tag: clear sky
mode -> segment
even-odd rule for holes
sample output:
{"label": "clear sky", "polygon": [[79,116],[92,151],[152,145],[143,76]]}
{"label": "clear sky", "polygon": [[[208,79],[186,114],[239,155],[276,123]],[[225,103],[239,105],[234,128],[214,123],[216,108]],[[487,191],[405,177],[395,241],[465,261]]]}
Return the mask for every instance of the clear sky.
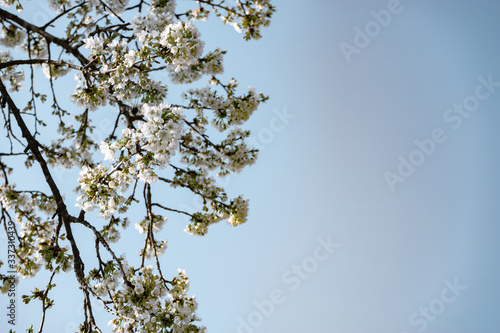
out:
{"label": "clear sky", "polygon": [[[182,266],[191,278],[191,292],[198,296],[200,314],[209,332],[239,333],[298,332],[383,333],[498,333],[500,329],[500,241],[499,207],[500,185],[498,149],[500,121],[500,1],[361,0],[356,1],[338,0],[276,0],[277,12],[260,41],[243,42],[240,35],[218,22],[199,25],[209,45],[227,49],[226,74],[271,96],[247,125],[262,151],[256,164],[227,181],[230,194],[244,193],[252,202],[249,222],[235,229],[223,224],[213,227],[204,239],[183,234],[184,220],[172,217],[163,233],[170,243],[162,262],[171,273]],[[61,289],[54,294],[56,308],[48,314],[49,333],[72,332],[72,323],[79,322],[81,298],[70,274],[58,278]],[[19,314],[20,323],[38,322],[39,304]],[[180,208],[198,206],[191,196],[170,199]],[[42,4],[34,1],[32,10],[42,11]],[[27,288],[29,281],[21,281],[21,288]]]}

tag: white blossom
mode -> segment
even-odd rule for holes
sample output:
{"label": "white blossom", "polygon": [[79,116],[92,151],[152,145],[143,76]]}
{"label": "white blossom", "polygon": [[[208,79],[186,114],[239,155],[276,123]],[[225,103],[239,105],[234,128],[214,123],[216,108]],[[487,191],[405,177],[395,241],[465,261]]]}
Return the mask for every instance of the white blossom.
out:
{"label": "white blossom", "polygon": [[4,25],[0,27],[0,33],[1,37],[0,40],[0,44],[7,47],[11,47],[11,48],[19,45],[23,43],[26,37],[26,32],[22,29],[21,29],[14,25],[9,26]]}
{"label": "white blossom", "polygon": [[92,50],[92,51],[97,53],[102,50],[103,46],[103,42],[102,41],[99,37],[92,36],[84,39],[85,45],[86,48]]}

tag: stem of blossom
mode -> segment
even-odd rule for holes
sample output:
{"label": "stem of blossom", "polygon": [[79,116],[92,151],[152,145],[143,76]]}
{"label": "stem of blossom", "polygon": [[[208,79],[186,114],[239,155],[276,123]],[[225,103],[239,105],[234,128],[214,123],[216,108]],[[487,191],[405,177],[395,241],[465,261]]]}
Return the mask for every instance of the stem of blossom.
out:
{"label": "stem of blossom", "polygon": [[88,222],[83,219],[77,219],[73,217],[72,222],[78,223],[83,225],[92,230],[93,231],[95,236],[112,256],[113,258],[117,263],[122,273],[123,278],[127,286],[133,289],[135,287],[134,286],[127,278],[124,270],[119,259],[117,257],[114,252],[104,238],[96,228]]}
{"label": "stem of blossom", "polygon": [[212,146],[217,150],[221,149],[220,148],[220,146],[215,144],[209,140],[207,135],[205,134],[200,133],[193,125],[193,122],[188,121],[184,119],[184,122],[197,133],[202,137],[205,142]]}
{"label": "stem of blossom", "polygon": [[118,15],[113,11],[111,7],[110,7],[105,3],[101,0],[98,1],[102,4],[104,8],[108,10],[123,23],[125,23],[125,21]]}
{"label": "stem of blossom", "polygon": [[164,206],[158,203],[152,203],[152,206],[156,206],[161,208],[165,210],[174,212],[187,215],[191,217],[194,215],[188,213],[187,212],[174,209],[167,207]]}
{"label": "stem of blossom", "polygon": [[49,291],[49,287],[57,271],[55,268],[51,276],[47,285],[47,287],[44,292],[41,299],[42,303],[42,317],[39,330],[38,333],[40,333],[42,332],[45,320],[46,310],[50,307],[45,304],[47,296]]}
{"label": "stem of blossom", "polygon": [[124,163],[123,159],[122,161],[121,161],[114,167],[112,168],[114,169],[109,170],[103,178],[102,180],[104,180],[112,174],[121,167]]}

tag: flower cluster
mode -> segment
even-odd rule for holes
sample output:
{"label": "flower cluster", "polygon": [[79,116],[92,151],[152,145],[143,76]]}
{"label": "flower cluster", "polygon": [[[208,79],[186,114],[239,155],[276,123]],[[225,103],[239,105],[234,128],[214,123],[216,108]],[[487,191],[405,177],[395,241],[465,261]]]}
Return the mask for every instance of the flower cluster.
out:
{"label": "flower cluster", "polygon": [[161,256],[166,250],[167,248],[167,241],[165,240],[159,241],[155,240],[153,241],[147,241],[145,248],[140,250],[139,253],[140,256],[144,256],[145,259],[149,259]]}
{"label": "flower cluster", "polygon": [[[70,96],[71,100],[79,107],[83,108],[87,108],[91,111],[96,111],[99,107],[106,106],[107,102],[108,94],[107,88],[106,90],[105,87],[91,86],[80,85],[78,85],[74,94]],[[83,80],[80,80],[81,76],[77,74],[76,78],[81,82]]]}
{"label": "flower cluster", "polygon": [[204,236],[208,231],[208,227],[212,224],[219,222],[223,220],[227,220],[227,223],[232,226],[236,226],[246,222],[248,213],[249,199],[244,200],[240,195],[228,205],[222,203],[217,201],[212,201],[210,205],[213,212],[202,213],[198,212],[193,214],[191,219],[191,223],[186,226],[185,231],[190,234],[200,236]]}
{"label": "flower cluster", "polygon": [[[188,133],[183,136],[182,161],[188,165],[192,165],[209,170],[217,170],[220,177],[224,176],[232,172],[238,173],[246,166],[253,164],[257,157],[257,150],[247,146],[245,139],[250,135],[250,131],[244,131],[239,128],[235,128],[228,133],[228,136],[217,145],[208,143],[202,136],[198,135],[194,130]],[[197,154],[192,154],[192,149],[196,149]]]}
{"label": "flower cluster", "polygon": [[220,95],[217,90],[209,86],[203,88],[191,89],[182,96],[186,99],[190,101],[190,106],[199,111],[206,109],[213,110],[213,116],[212,125],[220,131],[224,131],[230,126],[243,124],[253,113],[263,101],[267,100],[267,97],[260,93],[256,93],[254,88],[250,87],[248,93],[242,96],[236,96],[235,92],[238,85],[235,80],[232,80],[224,87],[227,92],[227,97]]}
{"label": "flower cluster", "polygon": [[[53,259],[62,270],[67,271],[70,267],[71,257],[68,253],[69,249],[65,247],[62,248],[53,244],[56,226],[56,222],[48,216],[54,216],[56,209],[56,204],[54,198],[38,191],[22,191],[16,190],[15,184],[5,184],[0,186],[0,203],[3,209],[8,210],[13,210],[16,214],[16,220],[19,230],[19,237],[20,243],[16,250],[19,261],[15,266],[18,272],[24,277],[30,277],[35,275],[44,264],[48,268],[53,268]],[[47,218],[42,218],[41,214],[47,216]]]}
{"label": "flower cluster", "polygon": [[159,180],[153,169],[157,167],[161,169],[165,168],[169,163],[171,158],[179,147],[179,142],[183,129],[183,115],[180,109],[166,104],[161,104],[156,106],[152,105],[144,104],[141,111],[145,121],[139,123],[137,130],[127,128],[123,130],[121,140],[109,144],[105,142],[101,142],[101,151],[107,160],[117,161],[115,156],[118,151],[127,151],[127,154],[122,156],[119,164],[123,165],[125,172],[133,177],[137,177],[142,181],[146,183],[152,183]]}
{"label": "flower cluster", "polygon": [[131,23],[139,42],[146,44],[148,39],[148,35],[152,33],[153,37],[158,36],[158,31],[162,31],[165,27],[167,25],[174,22],[176,4],[176,0],[154,0],[150,2],[149,13],[145,16],[141,16],[139,12]]}
{"label": "flower cluster", "polygon": [[168,68],[170,77],[173,83],[191,83],[199,79],[204,75],[213,75],[222,74],[224,70],[223,67],[223,55],[227,52],[217,49],[208,53],[204,57],[198,58],[196,63],[184,66],[169,66]]}
{"label": "flower cluster", "polygon": [[239,196],[231,202],[230,207],[231,215],[228,221],[228,225],[229,224],[232,226],[236,226],[243,223],[247,221],[248,209],[249,205],[249,201],[247,198],[246,200]]}
{"label": "flower cluster", "polygon": [[126,199],[121,195],[127,190],[132,181],[131,177],[117,168],[109,169],[99,164],[95,168],[88,167],[84,167],[80,173],[79,184],[80,182],[80,190],[84,193],[76,199],[83,202],[75,204],[86,212],[93,210],[95,205],[99,206],[101,216],[108,220],[119,208],[125,204]]}
{"label": "flower cluster", "polygon": [[159,215],[154,215],[152,221],[151,220],[147,218],[142,220],[142,221],[135,224],[135,227],[139,233],[147,233],[147,229],[151,226],[153,232],[158,232],[163,229],[164,224],[168,221],[168,217],[164,217]]}
{"label": "flower cluster", "polygon": [[8,8],[12,5],[15,5],[15,7],[18,12],[22,12],[23,10],[23,8],[20,2],[20,0],[0,0],[0,5],[1,5]]}
{"label": "flower cluster", "polygon": [[195,20],[205,20],[208,18],[209,12],[204,6],[211,6],[212,11],[226,24],[230,25],[239,33],[245,30],[244,38],[247,40],[261,38],[260,29],[263,25],[264,28],[270,24],[270,19],[275,9],[270,0],[249,0],[242,2],[240,0],[236,0],[234,6],[225,5],[223,1],[217,6],[208,2],[199,3],[198,7],[189,13],[190,17]]}
{"label": "flower cluster", "polygon": [[66,66],[57,65],[51,64],[42,64],[42,68],[43,72],[47,78],[51,78],[55,79],[63,76],[67,74],[70,70],[70,68]]}
{"label": "flower cluster", "polygon": [[98,108],[107,104],[107,103],[114,104],[116,100],[126,103],[130,103],[138,99],[145,103],[159,104],[163,101],[167,94],[167,87],[160,82],[152,79],[145,70],[151,66],[153,59],[146,48],[140,51],[129,48],[127,41],[115,39],[109,42],[102,39],[98,36],[93,36],[85,39],[86,48],[90,49],[92,53],[93,65],[100,66],[98,82],[90,83],[84,79],[80,74],[78,77],[79,83],[72,98],[78,106],[94,111]]}
{"label": "flower cluster", "polygon": [[248,214],[248,200],[244,200],[241,196],[233,200],[228,203],[228,197],[224,189],[215,184],[215,178],[208,176],[208,171],[188,169],[189,170],[177,169],[171,186],[183,186],[187,187],[194,193],[203,198],[204,205],[202,211],[191,214],[190,223],[186,226],[185,231],[190,234],[200,236],[204,236],[208,231],[208,226],[227,219],[229,224],[235,226],[245,222]]}
{"label": "flower cluster", "polygon": [[[21,90],[24,79],[24,71],[18,67],[10,66],[0,71],[1,75],[0,78],[4,81],[10,83],[10,87],[9,91],[12,92]],[[12,60],[11,56],[10,56],[9,52],[4,51],[0,49],[0,63],[4,63]]]}
{"label": "flower cluster", "polygon": [[[30,44],[24,43],[20,45],[18,45],[19,48],[27,54],[29,53],[34,58],[43,59],[47,59],[48,57],[48,45],[45,38],[42,36],[30,36]],[[34,67],[38,66],[35,63]]]}
{"label": "flower cluster", "polygon": [[205,44],[200,38],[200,33],[193,23],[189,22],[178,22],[170,24],[161,32],[159,42],[161,46],[168,50],[168,55],[169,65],[177,72],[189,66],[197,63],[203,52],[204,44]]}
{"label": "flower cluster", "polygon": [[58,12],[62,12],[65,8],[72,6],[71,0],[49,0],[49,7],[54,10]]}
{"label": "flower cluster", "polygon": [[[113,243],[117,242],[120,238],[121,235],[119,229],[118,231],[118,227],[120,227],[124,229],[128,227],[129,223],[129,219],[125,217],[126,218],[117,218],[113,216],[110,220],[108,224],[104,226],[100,232],[104,239],[109,243]],[[125,210],[126,206],[121,210]]]}
{"label": "flower cluster", "polygon": [[[128,0],[110,0],[104,1],[95,0],[86,1],[87,10],[90,11],[95,10],[97,14],[106,14],[114,16],[118,16],[123,13],[129,2]],[[49,0],[49,7],[53,10],[57,12],[62,12],[66,9],[74,5],[71,0]]]}
{"label": "flower cluster", "polygon": [[[81,167],[86,166],[92,163],[93,154],[91,149],[95,148],[95,144],[84,132],[76,130],[71,123],[60,123],[57,132],[59,133],[59,137],[51,142],[51,144],[42,146],[45,157],[48,165],[52,167],[61,167],[65,169],[70,169],[76,166]],[[29,156],[25,162],[27,167],[31,167],[36,161],[35,156]],[[92,125],[88,124],[86,125],[92,129]],[[82,117],[75,116],[77,120]]]}
{"label": "flower cluster", "polygon": [[0,44],[1,44],[7,47],[12,47],[10,48],[17,46],[21,44],[25,41],[26,37],[26,32],[20,28],[15,25],[11,25],[7,26],[4,26],[0,27],[0,33],[1,37],[0,40]]}
{"label": "flower cluster", "polygon": [[164,104],[156,106],[152,106],[145,104],[142,108],[142,113],[145,117],[146,121],[139,124],[138,129],[138,137],[140,141],[146,143],[143,147],[146,151],[153,154],[153,158],[154,164],[162,168],[166,166],[170,162],[170,158],[179,147],[179,140],[183,130],[183,115],[181,109]]}
{"label": "flower cluster", "polygon": [[107,324],[113,328],[113,332],[120,333],[133,331],[138,332],[159,332],[168,327],[171,332],[179,333],[186,332],[205,332],[205,327],[194,324],[200,320],[195,313],[198,305],[194,296],[188,296],[189,281],[184,271],[179,269],[178,274],[170,283],[172,287],[167,289],[166,282],[162,277],[155,274],[152,266],[146,266],[136,270],[132,267],[128,267],[124,261],[128,281],[132,284],[133,288],[124,284],[120,284],[120,272],[112,262],[108,262],[100,272],[95,270],[90,273],[90,278],[97,281],[93,288],[94,292],[100,297],[105,297],[111,294],[113,311],[117,316]]}

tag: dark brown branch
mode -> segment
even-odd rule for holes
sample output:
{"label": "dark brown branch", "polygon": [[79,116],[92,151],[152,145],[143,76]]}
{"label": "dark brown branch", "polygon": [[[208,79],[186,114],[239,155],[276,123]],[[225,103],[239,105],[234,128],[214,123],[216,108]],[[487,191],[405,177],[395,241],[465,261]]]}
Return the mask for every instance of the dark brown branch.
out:
{"label": "dark brown branch", "polygon": [[165,210],[174,212],[187,215],[191,217],[194,215],[188,213],[184,211],[178,210],[163,206],[163,205],[157,203],[153,203],[150,205],[159,207]]}
{"label": "dark brown branch", "polygon": [[33,136],[22,118],[21,113],[8,93],[6,87],[0,79],[0,92],[2,96],[2,102],[4,102],[8,105],[10,112],[15,118],[17,123],[21,130],[22,136],[27,140],[27,147],[32,153],[39,164],[46,180],[56,201],[58,209],[58,213],[61,215],[67,214],[67,210],[60,192],[51,174],[46,162],[41,154],[38,141]]}
{"label": "dark brown branch", "polygon": [[134,286],[128,279],[127,280],[126,274],[120,261],[104,238],[101,234],[93,225],[86,221],[82,218],[78,218],[70,217],[72,220],[72,222],[79,223],[92,230],[94,234],[99,241],[106,249],[112,256],[113,258],[117,263],[122,273],[123,278],[128,287],[132,288],[133,290]]}
{"label": "dark brown branch", "polygon": [[80,53],[78,49],[74,47],[66,41],[52,35],[41,28],[34,25],[5,10],[0,7],[0,16],[9,20],[21,26],[26,29],[37,33],[42,36],[48,41],[52,42],[58,45],[78,59],[83,66],[89,63],[88,59]]}
{"label": "dark brown branch", "polygon": [[82,291],[84,291],[84,297],[85,295],[84,302],[85,317],[84,330],[86,332],[92,332],[92,328],[95,328],[98,333],[102,333],[102,332],[99,328],[95,322],[95,319],[93,314],[92,309],[90,298],[89,289],[86,288]]}
{"label": "dark brown branch", "polygon": [[44,25],[44,26],[40,28],[44,30],[57,20],[68,13],[74,9],[75,9],[87,3],[85,1],[72,7],[62,12],[55,17]]}
{"label": "dark brown branch", "polygon": [[64,66],[78,70],[82,71],[86,70],[83,67],[62,61],[58,61],[46,59],[26,59],[22,60],[14,60],[2,63],[0,63],[0,69],[1,69],[12,66],[19,65],[25,65],[30,64],[28,65],[37,64],[51,64],[60,66]]}
{"label": "dark brown branch", "polygon": [[26,153],[22,152],[20,153],[0,153],[0,156],[14,156],[25,155],[29,155]]}
{"label": "dark brown branch", "polygon": [[69,215],[61,194],[51,174],[47,164],[39,149],[39,143],[33,136],[22,118],[21,113],[8,93],[6,87],[0,79],[0,92],[2,96],[2,102],[7,104],[11,113],[13,114],[20,129],[21,129],[22,135],[27,140],[27,148],[31,151],[41,168],[47,183],[55,199],[57,207],[57,212],[59,216],[59,220],[64,226],[66,230],[66,235],[69,242],[70,242],[74,259],[74,269],[75,275],[80,285],[85,289],[86,285],[84,278],[84,265],[70,226],[71,216]]}

